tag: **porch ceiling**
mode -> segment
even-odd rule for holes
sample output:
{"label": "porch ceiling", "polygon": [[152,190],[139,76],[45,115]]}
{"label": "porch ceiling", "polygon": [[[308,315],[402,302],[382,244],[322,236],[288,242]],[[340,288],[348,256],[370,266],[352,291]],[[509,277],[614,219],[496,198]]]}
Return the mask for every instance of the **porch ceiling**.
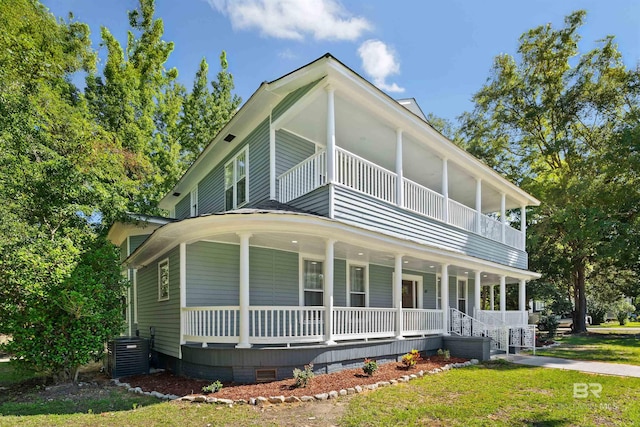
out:
{"label": "porch ceiling", "polygon": [[[396,131],[394,125],[387,118],[379,116],[353,101],[337,90],[335,94],[336,128],[336,142],[337,146],[368,160],[390,171],[395,172],[396,156]],[[403,132],[403,171],[406,178],[440,193],[442,192],[442,159],[422,141],[422,137]],[[300,112],[287,120],[281,127],[315,142],[322,147],[326,146],[327,132],[327,103],[324,90],[320,90],[313,95],[313,100]],[[450,160],[448,165],[449,173],[449,197],[471,208],[475,208],[475,200],[476,180],[472,172]],[[482,209],[484,213],[496,212],[500,211],[501,197],[499,192],[483,181],[482,196]],[[507,210],[521,207],[518,202],[507,197]]]}

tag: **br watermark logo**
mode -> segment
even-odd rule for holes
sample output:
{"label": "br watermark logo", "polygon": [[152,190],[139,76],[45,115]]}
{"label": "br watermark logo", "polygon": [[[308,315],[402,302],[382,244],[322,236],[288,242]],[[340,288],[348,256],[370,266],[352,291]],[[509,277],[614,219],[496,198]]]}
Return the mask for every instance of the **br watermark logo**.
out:
{"label": "br watermark logo", "polygon": [[573,383],[573,398],[585,399],[592,396],[599,399],[603,386],[599,383]]}

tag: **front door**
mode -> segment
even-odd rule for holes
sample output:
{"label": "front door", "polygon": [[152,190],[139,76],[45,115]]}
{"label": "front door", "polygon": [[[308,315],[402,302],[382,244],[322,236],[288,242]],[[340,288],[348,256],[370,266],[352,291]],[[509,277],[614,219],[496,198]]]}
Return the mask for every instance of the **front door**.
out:
{"label": "front door", "polygon": [[402,308],[417,308],[418,304],[417,303],[417,293],[416,291],[417,285],[416,281],[410,280],[402,280]]}

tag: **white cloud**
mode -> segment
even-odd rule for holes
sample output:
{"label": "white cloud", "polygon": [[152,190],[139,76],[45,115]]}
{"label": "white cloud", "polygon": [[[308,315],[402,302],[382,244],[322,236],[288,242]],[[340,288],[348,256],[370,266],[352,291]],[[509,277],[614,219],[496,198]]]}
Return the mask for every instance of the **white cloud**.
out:
{"label": "white cloud", "polygon": [[387,84],[387,78],[392,75],[399,74],[400,70],[400,66],[394,51],[383,42],[379,40],[371,39],[362,43],[358,49],[358,53],[362,61],[362,66],[365,72],[373,79],[373,83],[381,89],[390,92],[404,92],[405,89],[399,86],[395,83]]}
{"label": "white cloud", "polygon": [[354,17],[336,0],[206,0],[212,7],[229,18],[233,28],[241,30],[258,29],[264,36],[285,39],[303,40],[306,36],[310,36],[317,40],[356,40],[364,32],[373,27],[364,17]]}
{"label": "white cloud", "polygon": [[287,48],[278,52],[278,57],[282,58],[283,59],[290,60],[297,59],[297,56],[291,49]]}

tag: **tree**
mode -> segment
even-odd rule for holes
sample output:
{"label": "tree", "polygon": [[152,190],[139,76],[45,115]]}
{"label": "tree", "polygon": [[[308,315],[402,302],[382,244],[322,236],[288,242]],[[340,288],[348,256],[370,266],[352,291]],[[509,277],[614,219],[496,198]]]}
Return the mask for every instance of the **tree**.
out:
{"label": "tree", "polygon": [[[558,284],[568,284],[575,307],[574,325],[577,332],[585,331],[586,297],[587,270],[601,258],[621,260],[622,248],[630,248],[637,222],[638,190],[637,179],[633,173],[625,172],[620,179],[616,174],[629,166],[630,159],[620,156],[625,150],[623,135],[627,126],[637,126],[638,96],[635,73],[625,69],[612,36],[605,37],[594,50],[579,55],[578,46],[580,39],[578,31],[584,20],[585,11],[577,11],[566,17],[564,27],[556,30],[549,24],[532,29],[520,37],[519,61],[508,55],[497,56],[487,85],[474,95],[475,109],[461,117],[461,132],[466,149],[540,199],[543,203],[529,215],[528,242],[532,268],[543,272],[543,280]],[[621,164],[612,164],[613,157],[619,159]]]}
{"label": "tree", "polygon": [[220,54],[220,70],[217,76],[217,81],[211,81],[212,91],[208,87],[208,65],[205,58],[203,58],[197,71],[191,93],[187,95],[183,107],[183,113],[180,125],[182,152],[181,157],[185,170],[212,140],[222,128],[234,115],[241,102],[241,98],[231,93],[234,87],[232,75],[228,71],[228,64],[225,51]]}

